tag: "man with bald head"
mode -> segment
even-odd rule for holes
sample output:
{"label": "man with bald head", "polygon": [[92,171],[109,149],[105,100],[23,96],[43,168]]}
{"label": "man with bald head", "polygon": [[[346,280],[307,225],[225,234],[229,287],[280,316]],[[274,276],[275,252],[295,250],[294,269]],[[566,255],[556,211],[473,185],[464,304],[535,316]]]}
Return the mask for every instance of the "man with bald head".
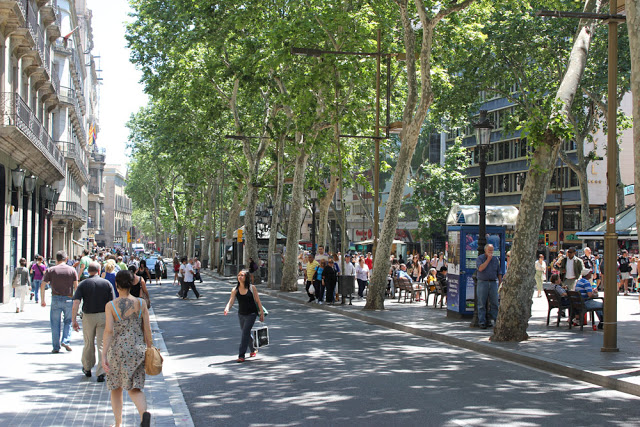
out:
{"label": "man with bald head", "polygon": [[[479,326],[483,329],[492,326],[492,318],[494,323],[498,314],[498,290],[499,282],[502,278],[499,258],[493,256],[494,250],[494,246],[488,243],[484,248],[484,253],[478,257],[476,261],[477,269],[477,291],[478,313],[478,320]],[[491,305],[487,314],[487,303]]]}
{"label": "man with bald head", "polygon": [[106,322],[105,307],[114,297],[113,288],[109,281],[100,277],[100,264],[94,261],[89,263],[88,268],[89,277],[82,281],[78,286],[74,295],[72,317],[74,330],[79,331],[79,325],[76,319],[81,300],[83,304],[82,315],[84,346],[82,356],[82,371],[86,377],[91,377],[91,370],[96,364],[96,358],[95,354],[96,348],[95,341],[97,345],[98,354],[97,381],[104,382],[105,373],[102,367],[102,340]]}

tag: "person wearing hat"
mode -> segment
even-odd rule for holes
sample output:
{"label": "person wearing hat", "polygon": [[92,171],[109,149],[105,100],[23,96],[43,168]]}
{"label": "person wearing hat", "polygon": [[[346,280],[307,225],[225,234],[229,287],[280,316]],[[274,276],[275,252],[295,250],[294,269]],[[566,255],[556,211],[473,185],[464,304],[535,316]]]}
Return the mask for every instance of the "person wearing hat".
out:
{"label": "person wearing hat", "polygon": [[584,270],[585,268],[583,261],[579,257],[575,256],[576,251],[574,247],[572,247],[567,250],[567,257],[561,260],[559,266],[559,271],[565,288],[569,290],[574,290],[577,281],[580,277],[580,272]]}
{"label": "person wearing hat", "polygon": [[595,312],[599,320],[598,329],[603,329],[603,302],[594,300],[598,296],[598,292],[593,287],[591,283],[592,270],[587,268],[581,269],[581,279],[578,280],[575,285],[575,291],[580,292],[581,295],[584,301],[585,307],[590,310],[596,308]]}

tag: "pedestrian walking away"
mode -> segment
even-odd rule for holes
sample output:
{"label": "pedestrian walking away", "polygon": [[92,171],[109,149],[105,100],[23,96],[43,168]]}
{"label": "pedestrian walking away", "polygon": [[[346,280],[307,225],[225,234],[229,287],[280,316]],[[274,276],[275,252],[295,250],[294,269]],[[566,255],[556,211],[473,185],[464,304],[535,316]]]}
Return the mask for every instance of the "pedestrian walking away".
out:
{"label": "pedestrian walking away", "polygon": [[[492,319],[494,323],[498,314],[498,286],[502,279],[499,258],[493,256],[494,250],[494,246],[488,243],[484,248],[484,253],[478,257],[476,261],[477,269],[477,281],[478,319],[480,327],[484,329],[493,326]],[[487,304],[491,305],[487,313]]]}
{"label": "pedestrian walking away", "polygon": [[26,295],[28,293],[31,286],[31,282],[29,272],[27,268],[27,261],[24,257],[19,260],[19,266],[15,269],[12,281],[12,287],[15,293],[16,313],[23,312]]}
{"label": "pedestrian walking away", "polygon": [[96,364],[96,346],[98,354],[97,382],[104,382],[105,374],[102,364],[102,358],[103,336],[106,324],[105,311],[106,305],[114,299],[114,293],[110,281],[99,277],[100,267],[99,263],[93,261],[89,264],[88,271],[89,277],[81,282],[78,286],[73,297],[72,324],[74,330],[79,331],[80,327],[76,319],[81,301],[83,305],[82,310],[83,314],[82,321],[84,344],[82,356],[82,371],[87,378],[92,376],[91,370]]}
{"label": "pedestrian walking away", "polygon": [[[52,292],[50,316],[50,321],[52,336],[53,353],[58,353],[62,345],[67,351],[72,351],[70,344],[72,317],[73,294],[78,286],[78,275],[75,269],[67,264],[67,255],[65,251],[58,251],[56,254],[56,266],[50,268],[46,270],[41,285],[40,293],[42,307],[46,307],[45,292],[46,285],[50,285]],[[63,319],[62,330],[62,337],[60,339],[61,315]]]}
{"label": "pedestrian walking away", "polygon": [[154,267],[154,271],[155,275],[156,285],[161,286],[162,282],[163,267],[163,263],[162,259],[158,258],[155,263]]}
{"label": "pedestrian walking away", "polygon": [[198,279],[200,283],[203,283],[200,272],[201,272],[201,263],[197,256],[196,258],[195,256],[193,265],[194,269],[194,281]]}
{"label": "pedestrian walking away", "polygon": [[244,362],[247,348],[250,350],[250,357],[255,357],[258,351],[251,335],[251,330],[258,316],[261,322],[264,322],[264,311],[256,287],[249,284],[249,274],[247,270],[242,270],[237,277],[237,285],[232,291],[229,301],[224,310],[226,316],[237,298],[239,307],[238,314],[241,331],[241,339],[239,349],[237,363]]}
{"label": "pedestrian walking away", "polygon": [[130,293],[133,283],[133,274],[129,271],[125,270],[117,273],[116,278],[116,284],[120,297],[106,305],[105,311],[106,321],[103,342],[102,366],[107,375],[107,386],[111,394],[111,404],[117,427],[122,425],[123,390],[127,390],[141,417],[141,426],[150,426],[150,415],[147,411],[147,402],[143,390],[145,383],[145,371],[144,366],[146,349],[153,346],[150,324],[149,315],[145,302],[140,298],[133,297]]}
{"label": "pedestrian walking away", "polygon": [[45,272],[47,268],[43,261],[43,257],[37,254],[36,260],[31,266],[30,271],[33,275],[32,283],[31,285],[32,289],[31,293],[34,298],[36,303],[40,302],[39,301],[39,296],[40,286]]}

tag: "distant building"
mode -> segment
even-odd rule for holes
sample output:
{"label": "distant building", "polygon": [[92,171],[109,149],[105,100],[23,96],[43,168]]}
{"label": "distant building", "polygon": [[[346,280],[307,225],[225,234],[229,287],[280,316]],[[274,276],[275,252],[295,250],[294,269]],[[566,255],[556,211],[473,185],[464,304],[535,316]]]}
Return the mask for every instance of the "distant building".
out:
{"label": "distant building", "polygon": [[124,248],[129,246],[127,240],[127,231],[131,231],[132,221],[131,215],[132,211],[132,206],[131,201],[125,193],[125,175],[120,170],[118,166],[108,165],[104,169],[104,208],[105,212],[104,219],[104,242],[106,247],[120,247]]}

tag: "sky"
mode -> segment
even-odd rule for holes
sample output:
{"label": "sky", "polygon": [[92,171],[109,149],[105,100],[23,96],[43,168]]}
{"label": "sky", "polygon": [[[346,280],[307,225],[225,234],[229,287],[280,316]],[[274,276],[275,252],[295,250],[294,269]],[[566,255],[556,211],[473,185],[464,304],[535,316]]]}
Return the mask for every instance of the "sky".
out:
{"label": "sky", "polygon": [[126,146],[128,135],[126,124],[131,114],[136,112],[147,103],[147,97],[143,91],[143,86],[139,83],[141,74],[129,61],[130,51],[126,48],[125,31],[125,22],[132,19],[126,14],[130,11],[127,0],[87,0],[87,7],[93,11],[92,23],[94,42],[93,55],[101,57],[96,60],[98,68],[102,70],[99,76],[103,78],[100,90],[100,129],[97,140],[97,146],[106,149],[106,163],[111,164],[119,164],[124,171],[129,158]]}

